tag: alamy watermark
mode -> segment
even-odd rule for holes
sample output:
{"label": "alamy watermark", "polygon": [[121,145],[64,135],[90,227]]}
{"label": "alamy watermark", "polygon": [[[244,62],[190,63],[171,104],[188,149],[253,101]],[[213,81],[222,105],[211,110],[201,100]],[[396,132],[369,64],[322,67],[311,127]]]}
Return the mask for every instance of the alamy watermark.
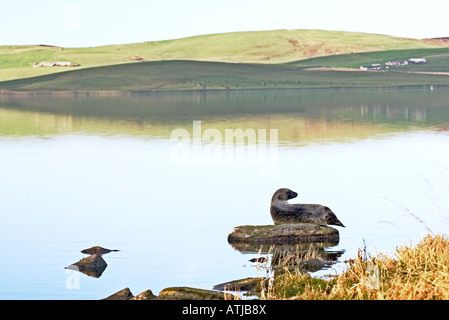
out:
{"label": "alamy watermark", "polygon": [[275,173],[278,167],[278,129],[249,129],[243,130],[239,128],[235,129],[224,129],[224,132],[214,128],[211,128],[203,131],[201,125],[201,121],[193,121],[191,132],[184,128],[177,128],[171,132],[170,140],[176,143],[171,150],[170,159],[172,163],[179,164],[219,164],[223,163],[230,164],[248,164],[257,165],[262,173],[268,174]]}
{"label": "alamy watermark", "polygon": [[380,289],[380,272],[378,266],[370,264],[371,265],[368,265],[366,269],[367,277],[366,282],[366,286],[371,289]]}
{"label": "alamy watermark", "polygon": [[78,267],[74,265],[70,265],[70,266],[66,268],[66,274],[68,274],[65,283],[66,288],[70,290],[75,289],[80,289],[80,274],[79,269]]}

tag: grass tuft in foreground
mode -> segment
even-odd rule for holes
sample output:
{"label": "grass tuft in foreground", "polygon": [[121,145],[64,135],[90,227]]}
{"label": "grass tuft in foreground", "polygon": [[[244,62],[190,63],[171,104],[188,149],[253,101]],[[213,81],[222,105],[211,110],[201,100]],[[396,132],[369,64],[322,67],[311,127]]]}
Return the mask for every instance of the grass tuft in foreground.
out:
{"label": "grass tuft in foreground", "polygon": [[443,235],[432,236],[428,235],[414,247],[404,246],[397,249],[393,258],[382,254],[372,257],[367,257],[366,252],[360,251],[358,257],[350,262],[348,268],[341,274],[328,280],[315,278],[301,272],[285,272],[276,277],[264,296],[267,299],[312,299],[317,300],[322,299],[329,300],[334,299],[341,300],[345,299],[358,300],[416,300],[449,299],[449,239]]}

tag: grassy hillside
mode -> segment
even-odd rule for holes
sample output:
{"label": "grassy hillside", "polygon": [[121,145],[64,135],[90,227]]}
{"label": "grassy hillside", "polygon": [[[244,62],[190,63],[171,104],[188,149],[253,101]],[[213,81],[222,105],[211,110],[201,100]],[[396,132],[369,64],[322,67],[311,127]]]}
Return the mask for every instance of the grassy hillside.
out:
{"label": "grassy hillside", "polygon": [[153,62],[134,63],[84,69],[48,75],[39,77],[0,82],[0,89],[26,91],[80,91],[113,90],[148,91],[179,90],[237,89],[295,88],[352,87],[371,87],[421,85],[449,85],[449,76],[443,75],[428,75],[408,73],[386,72],[336,71],[320,71],[300,70],[281,65],[243,64],[190,61],[157,61]]}
{"label": "grassy hillside", "polygon": [[416,40],[398,38],[381,35],[347,32],[311,30],[276,30],[274,31],[242,32],[207,35],[164,41],[148,42],[124,45],[116,45],[93,48],[65,49],[60,53],[59,58],[73,61],[82,65],[102,65],[106,64],[129,62],[139,57],[147,61],[164,60],[190,60],[224,62],[255,63],[278,63],[320,56],[368,51],[436,47]]}
{"label": "grassy hillside", "polygon": [[0,81],[32,77],[64,71],[70,71],[75,68],[63,67],[32,68],[33,62],[52,61],[69,61],[80,65],[79,69],[101,66],[147,61],[174,60],[186,60],[269,64],[291,62],[315,57],[387,50],[398,50],[428,48],[439,48],[437,46],[416,40],[373,34],[332,31],[310,30],[273,30],[275,31],[241,32],[198,36],[173,40],[86,48],[65,48],[41,46],[0,46]]}
{"label": "grassy hillside", "polygon": [[318,66],[333,67],[337,68],[341,67],[346,68],[356,68],[362,65],[383,64],[389,61],[403,61],[412,58],[426,58],[428,63],[420,65],[401,66],[394,69],[400,71],[422,71],[449,72],[449,48],[431,48],[429,49],[417,49],[395,50],[381,51],[349,54],[321,57],[303,60],[287,63],[284,65],[292,67],[309,67]]}

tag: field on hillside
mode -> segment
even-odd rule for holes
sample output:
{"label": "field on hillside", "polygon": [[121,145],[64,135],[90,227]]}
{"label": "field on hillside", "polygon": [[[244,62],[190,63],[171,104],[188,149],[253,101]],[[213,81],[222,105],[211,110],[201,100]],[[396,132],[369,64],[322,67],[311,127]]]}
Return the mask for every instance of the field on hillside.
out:
{"label": "field on hillside", "polygon": [[290,68],[281,65],[245,64],[236,64],[212,62],[186,61],[156,61],[83,69],[69,72],[57,73],[40,77],[0,82],[0,89],[15,91],[101,91],[110,90],[143,91],[199,90],[260,89],[347,87],[368,87],[413,86],[449,85],[449,76],[391,72],[335,71],[315,71]]}
{"label": "field on hillside", "polygon": [[172,40],[97,47],[81,48],[66,48],[43,46],[0,46],[0,81],[32,77],[64,71],[70,71],[76,68],[61,67],[32,68],[33,62],[52,61],[68,61],[80,65],[77,69],[145,61],[180,60],[212,61],[216,62],[273,64],[289,62],[324,56],[388,50],[425,49],[440,47],[413,39],[406,39],[382,35],[348,32],[312,30],[276,30],[272,31],[245,32],[205,35]]}
{"label": "field on hillside", "polygon": [[416,49],[394,50],[348,54],[313,58],[284,64],[290,67],[314,67],[319,66],[339,68],[356,68],[362,65],[380,64],[384,64],[389,61],[404,61],[413,58],[426,58],[428,63],[416,65],[398,66],[392,69],[399,71],[416,71],[449,72],[449,48],[433,48],[429,49]]}

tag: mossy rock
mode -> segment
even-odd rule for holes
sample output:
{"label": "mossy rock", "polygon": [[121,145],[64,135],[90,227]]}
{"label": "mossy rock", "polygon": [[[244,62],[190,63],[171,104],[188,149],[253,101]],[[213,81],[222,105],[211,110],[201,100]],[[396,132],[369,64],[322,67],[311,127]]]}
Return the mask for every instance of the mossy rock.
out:
{"label": "mossy rock", "polygon": [[131,300],[157,300],[158,298],[159,297],[155,296],[151,290],[147,290],[143,292],[130,299]]}
{"label": "mossy rock", "polygon": [[170,287],[162,290],[159,294],[158,299],[161,300],[219,300],[232,299],[236,299],[233,295],[226,293],[216,291],[201,289],[186,287]]}
{"label": "mossy rock", "polygon": [[157,300],[157,296],[155,296],[151,290],[147,290],[135,296],[132,293],[128,287],[127,287],[101,300]]}
{"label": "mossy rock", "polygon": [[129,288],[125,288],[103,299],[101,300],[129,300],[133,298],[134,297]]}
{"label": "mossy rock", "polygon": [[248,291],[259,290],[260,292],[261,283],[266,280],[266,278],[260,277],[255,278],[253,277],[249,277],[251,278],[247,278],[235,280],[224,283],[218,284],[213,287],[214,290],[227,291],[237,291],[235,292]]}
{"label": "mossy rock", "polygon": [[317,242],[329,242],[338,243],[339,239],[339,233],[337,229],[327,226],[304,223],[300,223],[296,224],[268,225],[253,226],[249,225],[236,227],[228,236],[228,243],[245,243],[268,244],[306,243]]}

